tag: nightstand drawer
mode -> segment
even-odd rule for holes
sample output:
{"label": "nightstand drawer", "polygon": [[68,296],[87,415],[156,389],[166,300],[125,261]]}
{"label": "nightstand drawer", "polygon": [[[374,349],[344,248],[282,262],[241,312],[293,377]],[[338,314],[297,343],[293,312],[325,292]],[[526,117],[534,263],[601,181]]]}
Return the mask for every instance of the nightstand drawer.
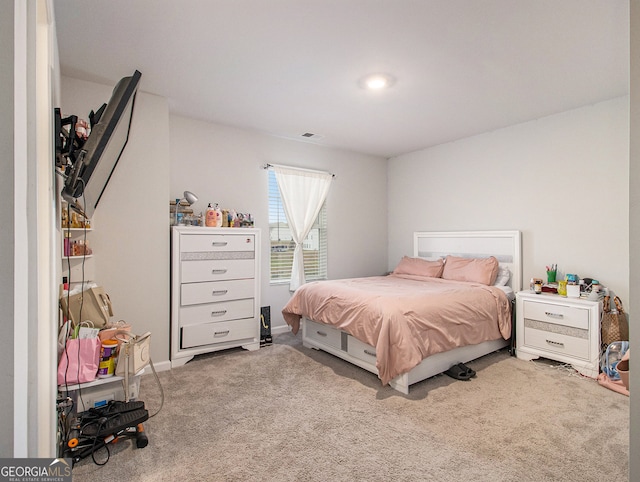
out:
{"label": "nightstand drawer", "polygon": [[533,302],[525,300],[523,304],[523,315],[525,319],[530,319],[587,330],[589,329],[589,310],[573,306],[563,305],[551,303],[537,302]]}
{"label": "nightstand drawer", "polygon": [[330,347],[341,349],[341,343],[342,333],[338,330],[327,325],[311,321],[307,319],[305,322],[305,331],[306,337]]}
{"label": "nightstand drawer", "polygon": [[[535,321],[525,319],[524,340],[524,346],[529,347],[536,348],[542,351],[588,360],[590,359],[588,330],[580,330],[580,337],[533,328]],[[544,328],[544,325],[538,327]]]}

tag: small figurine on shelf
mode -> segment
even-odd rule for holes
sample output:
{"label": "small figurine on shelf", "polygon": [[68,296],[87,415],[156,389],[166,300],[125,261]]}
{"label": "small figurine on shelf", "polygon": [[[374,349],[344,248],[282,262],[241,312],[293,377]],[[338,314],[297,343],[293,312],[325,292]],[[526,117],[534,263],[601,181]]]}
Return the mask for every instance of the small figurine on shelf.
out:
{"label": "small figurine on shelf", "polygon": [[89,125],[86,120],[82,119],[78,119],[75,125],[75,132],[77,137],[80,138],[85,141],[87,140],[90,132],[90,128]]}
{"label": "small figurine on shelf", "polygon": [[235,210],[231,209],[230,211],[229,209],[229,227],[237,227],[237,215]]}
{"label": "small figurine on shelf", "polygon": [[241,225],[241,227],[246,228],[252,228],[253,226],[253,218],[251,217],[251,213],[247,213],[244,215],[244,219]]}

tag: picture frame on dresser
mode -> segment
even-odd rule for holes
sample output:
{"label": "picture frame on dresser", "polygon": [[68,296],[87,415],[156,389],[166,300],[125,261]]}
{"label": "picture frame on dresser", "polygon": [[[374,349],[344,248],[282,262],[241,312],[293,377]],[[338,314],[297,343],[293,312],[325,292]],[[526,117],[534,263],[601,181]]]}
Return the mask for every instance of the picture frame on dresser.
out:
{"label": "picture frame on dresser", "polygon": [[600,343],[600,323],[603,309],[601,300],[591,300],[580,298],[571,298],[551,293],[535,293],[531,291],[521,291],[516,294],[516,356],[520,359],[529,361],[541,357],[571,365],[582,375],[592,378],[597,378],[599,371]]}
{"label": "picture frame on dresser", "polygon": [[261,231],[256,228],[225,228],[173,226],[171,230],[171,337],[170,344],[171,366],[175,368],[183,365],[197,355],[237,347],[252,351],[260,348],[260,255]]}

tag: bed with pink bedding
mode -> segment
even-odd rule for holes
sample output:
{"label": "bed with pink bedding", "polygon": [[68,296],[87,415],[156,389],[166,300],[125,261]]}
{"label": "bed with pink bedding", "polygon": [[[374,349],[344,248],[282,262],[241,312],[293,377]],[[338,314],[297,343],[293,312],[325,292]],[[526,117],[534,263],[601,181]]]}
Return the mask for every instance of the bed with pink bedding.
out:
{"label": "bed with pink bedding", "polygon": [[[520,289],[520,233],[516,231],[500,232],[414,233],[414,258],[404,257],[390,275],[311,282],[299,287],[281,313],[295,334],[303,327],[303,345],[329,352],[377,374],[383,385],[389,384],[401,392],[408,393],[409,385],[444,371],[455,363],[466,362],[507,345],[511,335],[511,301],[508,294]],[[509,273],[509,281],[501,284],[497,278],[506,269]]]}

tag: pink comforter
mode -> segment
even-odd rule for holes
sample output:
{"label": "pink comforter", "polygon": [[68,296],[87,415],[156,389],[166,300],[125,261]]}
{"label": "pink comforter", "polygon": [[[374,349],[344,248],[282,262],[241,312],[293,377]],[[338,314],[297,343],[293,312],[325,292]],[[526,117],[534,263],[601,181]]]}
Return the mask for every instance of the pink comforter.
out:
{"label": "pink comforter", "polygon": [[293,334],[298,332],[302,316],[315,321],[331,325],[376,348],[376,366],[383,385],[399,375],[408,372],[428,356],[458,347],[511,336],[510,304],[505,293],[499,288],[475,283],[450,281],[439,278],[425,278],[407,275],[384,276],[327,281],[310,282],[300,287],[283,309],[284,320],[292,327]]}

